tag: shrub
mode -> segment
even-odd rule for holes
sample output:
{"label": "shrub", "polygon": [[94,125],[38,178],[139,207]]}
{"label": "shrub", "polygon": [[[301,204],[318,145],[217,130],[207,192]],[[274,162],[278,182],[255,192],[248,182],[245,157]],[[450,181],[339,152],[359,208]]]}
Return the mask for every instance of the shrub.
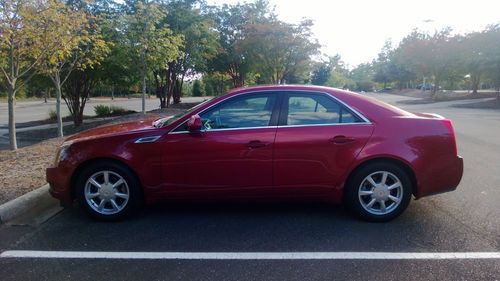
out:
{"label": "shrub", "polygon": [[102,105],[96,105],[95,107],[94,105],[94,110],[95,114],[99,117],[104,117],[109,116],[120,115],[125,114],[130,112],[130,111],[122,107],[111,105],[112,106]]}
{"label": "shrub", "polygon": [[101,117],[103,116],[107,116],[111,115],[111,108],[109,106],[103,105],[97,105],[95,106],[94,107],[94,111],[96,115]]}
{"label": "shrub", "polygon": [[49,120],[56,120],[57,118],[57,112],[55,110],[51,109],[48,113],[49,117]]}
{"label": "shrub", "polygon": [[129,112],[128,110],[122,107],[112,105],[111,104],[110,109],[112,115],[117,115],[124,114]]}

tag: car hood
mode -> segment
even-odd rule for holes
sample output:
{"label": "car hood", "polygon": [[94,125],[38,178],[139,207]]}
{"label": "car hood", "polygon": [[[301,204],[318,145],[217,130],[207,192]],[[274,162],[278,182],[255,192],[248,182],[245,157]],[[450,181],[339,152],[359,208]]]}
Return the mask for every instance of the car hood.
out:
{"label": "car hood", "polygon": [[133,133],[153,129],[157,129],[151,124],[156,118],[151,118],[130,122],[122,123],[111,125],[106,125],[85,131],[71,136],[65,140],[65,143],[72,143],[81,141],[101,138],[105,137],[121,135]]}

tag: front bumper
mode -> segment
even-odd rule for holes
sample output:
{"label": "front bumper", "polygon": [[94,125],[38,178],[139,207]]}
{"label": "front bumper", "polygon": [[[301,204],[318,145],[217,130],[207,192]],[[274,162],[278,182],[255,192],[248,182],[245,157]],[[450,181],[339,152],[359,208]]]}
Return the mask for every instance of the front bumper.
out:
{"label": "front bumper", "polygon": [[58,166],[59,167],[51,167],[46,169],[46,179],[50,186],[49,192],[54,198],[58,199],[64,203],[68,204],[72,202],[73,198],[72,199],[71,186],[71,174],[68,170]]}

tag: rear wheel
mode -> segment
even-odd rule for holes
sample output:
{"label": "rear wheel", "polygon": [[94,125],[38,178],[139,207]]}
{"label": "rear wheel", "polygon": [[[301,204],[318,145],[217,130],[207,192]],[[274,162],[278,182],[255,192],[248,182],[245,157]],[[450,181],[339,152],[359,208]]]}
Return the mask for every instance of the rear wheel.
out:
{"label": "rear wheel", "polygon": [[132,210],[139,206],[142,200],[139,182],[133,173],[127,168],[121,165],[109,162],[111,163],[104,163],[94,164],[88,167],[81,173],[76,182],[79,202],[90,215],[95,218],[105,220],[115,220],[120,219],[130,214]]}
{"label": "rear wheel", "polygon": [[411,199],[412,191],[412,186],[410,178],[405,171],[395,164],[379,162],[367,165],[355,172],[347,184],[346,189],[346,200],[350,207],[363,219],[370,221],[382,222],[392,220],[401,214],[407,207]]}

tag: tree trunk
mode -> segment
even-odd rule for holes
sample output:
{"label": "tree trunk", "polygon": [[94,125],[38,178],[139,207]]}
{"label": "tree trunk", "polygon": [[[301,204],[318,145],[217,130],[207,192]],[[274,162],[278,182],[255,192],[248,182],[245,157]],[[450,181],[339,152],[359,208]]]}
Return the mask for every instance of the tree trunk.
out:
{"label": "tree trunk", "polygon": [[230,72],[229,75],[231,76],[233,85],[233,88],[239,88],[244,86],[244,79],[243,79],[241,74],[235,73]]}
{"label": "tree trunk", "polygon": [[496,98],[497,100],[497,104],[500,105],[500,88],[495,89],[497,90],[497,94]]}
{"label": "tree trunk", "polygon": [[153,72],[154,80],[156,91],[156,96],[159,98],[160,102],[160,108],[165,108],[166,106],[166,87],[167,89],[166,81],[168,73],[164,76],[163,75],[162,71],[157,71],[159,72]]}
{"label": "tree trunk", "polygon": [[173,99],[173,103],[176,104],[180,103],[181,89],[181,85],[180,81],[176,79],[174,83]]}
{"label": "tree trunk", "polygon": [[160,108],[166,108],[166,87],[165,85],[161,87],[160,87],[159,91],[158,95],[159,93],[160,104]]}
{"label": "tree trunk", "polygon": [[431,94],[432,98],[435,99],[437,98],[437,94],[441,81],[441,77],[439,75],[435,75],[434,82],[434,86],[432,87]]}
{"label": "tree trunk", "polygon": [[10,149],[14,151],[17,150],[16,128],[15,123],[15,86],[9,85],[8,102],[8,119],[9,135]]}
{"label": "tree trunk", "polygon": [[58,74],[55,76],[56,88],[56,105],[57,121],[57,125],[58,137],[62,137],[64,136],[63,131],[63,125],[61,111],[61,101],[62,93],[60,80],[60,76]]}
{"label": "tree trunk", "polygon": [[181,78],[176,80],[173,103],[175,104],[179,104],[181,101],[183,86],[185,75],[185,73],[184,72],[181,76]]}
{"label": "tree trunk", "polygon": [[143,70],[142,77],[142,113],[145,114],[146,112],[146,99],[146,75],[144,71]]}
{"label": "tree trunk", "polygon": [[176,70],[176,63],[174,62],[169,62],[167,66],[168,68],[166,72],[166,81],[165,86],[166,84],[166,107],[168,108],[170,104],[171,99],[174,95],[175,91],[176,77],[177,77]]}
{"label": "tree trunk", "polygon": [[83,124],[84,112],[85,106],[90,97],[90,94],[96,82],[87,72],[83,71],[75,71],[69,78],[66,82],[64,88],[65,95],[62,96],[71,114],[73,122],[75,126],[79,126]]}
{"label": "tree trunk", "polygon": [[219,95],[222,95],[224,92],[224,78],[222,75],[221,77],[219,89],[220,93],[219,91]]}
{"label": "tree trunk", "polygon": [[146,99],[145,101],[146,95],[146,83],[147,67],[146,62],[147,64],[145,57],[146,59],[146,50],[144,46],[144,44],[141,48],[141,60],[142,64],[141,68],[142,80],[142,113],[145,114],[146,112]]}
{"label": "tree trunk", "polygon": [[83,111],[76,112],[73,117],[73,121],[75,126],[76,127],[80,126],[83,122]]}
{"label": "tree trunk", "polygon": [[478,94],[478,90],[480,82],[480,75],[471,75],[470,80],[471,78],[471,81],[472,95],[476,95]]}

